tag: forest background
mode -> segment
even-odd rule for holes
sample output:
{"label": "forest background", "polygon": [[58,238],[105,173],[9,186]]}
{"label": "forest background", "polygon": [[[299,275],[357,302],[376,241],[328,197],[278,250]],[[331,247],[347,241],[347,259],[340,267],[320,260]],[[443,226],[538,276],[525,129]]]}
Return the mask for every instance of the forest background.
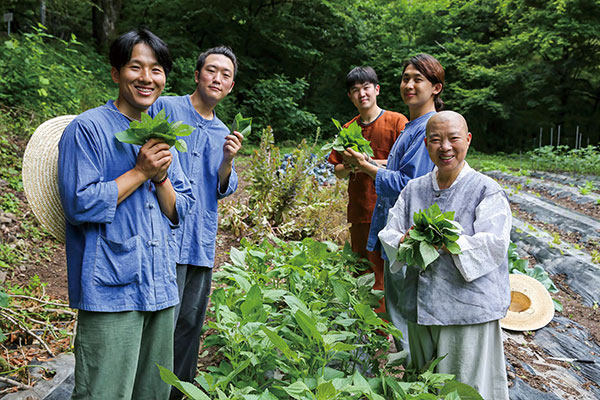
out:
{"label": "forest background", "polygon": [[398,93],[403,60],[422,51],[436,56],[446,69],[446,84],[443,96],[447,108],[464,113],[474,134],[474,148],[486,152],[517,152],[539,146],[541,128],[543,145],[549,144],[551,128],[555,145],[560,125],[561,143],[575,147],[575,131],[583,134],[583,145],[596,145],[600,137],[600,4],[599,0],[334,0],[224,0],[218,1],[160,0],[0,0],[0,15],[12,14],[10,30],[5,20],[0,38],[0,106],[4,111],[0,123],[23,123],[27,131],[44,120],[62,114],[76,114],[116,97],[116,87],[110,79],[106,48],[112,39],[121,33],[145,25],[168,43],[175,61],[166,92],[183,95],[194,90],[193,74],[197,55],[206,48],[222,44],[232,47],[240,62],[234,90],[219,106],[218,115],[227,122],[239,111],[253,117],[256,128],[272,125],[276,142],[298,142],[301,138],[312,137],[318,126],[326,138],[336,134],[330,118],[347,121],[357,113],[345,94],[344,76],[355,65],[372,65],[378,73],[381,86],[380,107],[409,114]]}

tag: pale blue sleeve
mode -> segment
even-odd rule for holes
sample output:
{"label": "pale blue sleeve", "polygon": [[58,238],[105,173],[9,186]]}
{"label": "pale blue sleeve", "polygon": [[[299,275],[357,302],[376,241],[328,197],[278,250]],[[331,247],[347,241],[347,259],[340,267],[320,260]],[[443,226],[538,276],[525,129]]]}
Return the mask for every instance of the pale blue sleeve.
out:
{"label": "pale blue sleeve", "polygon": [[59,193],[66,218],[71,224],[76,225],[86,223],[112,223],[116,211],[118,195],[118,188],[115,180],[108,180],[103,171],[102,147],[93,129],[86,126],[85,121],[79,121],[77,119],[67,126],[59,143],[58,174]]}
{"label": "pale blue sleeve", "polygon": [[[397,197],[409,181],[414,178],[427,174],[433,169],[434,165],[429,156],[423,140],[418,140],[403,153],[398,170],[378,169],[375,180],[375,188],[378,196],[387,197]],[[398,150],[402,153],[402,148]]]}
{"label": "pale blue sleeve", "polygon": [[192,209],[196,201],[196,199],[193,193],[190,182],[182,170],[178,152],[172,147],[171,151],[173,155],[173,161],[169,169],[169,178],[174,189],[176,197],[176,201],[175,205],[178,219],[178,224],[172,225],[173,228],[177,228],[184,218]]}

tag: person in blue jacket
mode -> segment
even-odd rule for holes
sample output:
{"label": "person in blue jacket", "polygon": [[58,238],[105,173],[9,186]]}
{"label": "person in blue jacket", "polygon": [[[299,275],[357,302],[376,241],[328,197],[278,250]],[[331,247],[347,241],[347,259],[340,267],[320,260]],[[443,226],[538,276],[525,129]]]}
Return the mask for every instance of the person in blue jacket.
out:
{"label": "person in blue jacket", "polygon": [[[434,167],[425,145],[426,126],[428,121],[436,112],[443,109],[444,104],[440,96],[443,90],[445,78],[444,70],[438,60],[427,54],[419,54],[405,61],[400,88],[402,99],[409,109],[409,120],[400,136],[394,144],[388,157],[386,169],[370,160],[368,156],[348,148],[344,153],[351,164],[374,179],[377,198],[372,217],[367,249],[371,251],[382,251],[378,235],[386,224],[389,210],[393,206],[402,190],[410,180],[430,172]],[[407,332],[406,324],[400,315],[396,316],[390,315],[391,320],[403,333]],[[408,350],[408,339],[405,333],[401,343],[404,348]]]}
{"label": "person in blue jacket", "polygon": [[[230,133],[229,129],[216,115],[214,109],[232,90],[237,69],[237,60],[232,50],[224,45],[204,51],[198,58],[195,73],[196,90],[190,95],[159,98],[150,111],[151,115],[163,109],[172,121],[181,121],[194,127],[195,131],[189,136],[183,138],[186,142],[189,151],[180,154],[181,165],[191,184],[197,203],[189,213],[181,228],[175,232],[173,245],[176,255],[180,304],[175,310],[176,326],[174,336],[174,372],[181,381],[193,382],[196,374],[200,339],[211,287],[212,271],[215,255],[215,247],[218,219],[218,200],[230,195],[237,189],[238,179],[234,166],[234,158],[242,146],[243,136],[240,132]],[[170,398],[181,398],[182,394],[174,388]]]}
{"label": "person in blue jacket", "polygon": [[174,306],[179,302],[175,267],[168,243],[171,233],[189,211],[194,201],[190,185],[182,171],[176,155],[170,151],[169,145],[157,139],[151,139],[142,146],[118,142],[114,134],[128,129],[131,121],[140,119],[162,92],[171,66],[168,48],[162,40],[146,29],[125,33],[114,41],[110,47],[111,77],[119,86],[118,98],[78,116],[67,126],[59,143],[58,175],[59,191],[66,219],[66,248],[70,307],[79,309],[74,347],[75,355],[75,384],[72,399],[168,399],[170,386],[162,381],[156,363],[170,369],[172,365],[172,338]]}

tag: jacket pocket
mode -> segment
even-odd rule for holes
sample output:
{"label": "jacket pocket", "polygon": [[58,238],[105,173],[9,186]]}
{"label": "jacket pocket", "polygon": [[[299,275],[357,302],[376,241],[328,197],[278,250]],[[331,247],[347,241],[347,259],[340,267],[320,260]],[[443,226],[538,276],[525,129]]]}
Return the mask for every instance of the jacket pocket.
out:
{"label": "jacket pocket", "polygon": [[94,271],[94,284],[102,286],[123,286],[140,282],[143,256],[142,257],[143,248],[140,235],[136,235],[121,243],[110,240],[100,235],[97,244],[96,261]]}

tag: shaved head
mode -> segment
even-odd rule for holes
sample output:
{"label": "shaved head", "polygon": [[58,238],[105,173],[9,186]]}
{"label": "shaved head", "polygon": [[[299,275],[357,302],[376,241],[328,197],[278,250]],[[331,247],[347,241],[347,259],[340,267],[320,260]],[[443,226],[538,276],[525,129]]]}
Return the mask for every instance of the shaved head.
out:
{"label": "shaved head", "polygon": [[456,112],[447,110],[449,111],[441,111],[433,115],[428,121],[426,128],[426,132],[428,137],[433,125],[440,124],[444,124],[451,123],[458,124],[455,126],[459,127],[461,133],[467,134],[469,132],[466,120],[462,115]]}

